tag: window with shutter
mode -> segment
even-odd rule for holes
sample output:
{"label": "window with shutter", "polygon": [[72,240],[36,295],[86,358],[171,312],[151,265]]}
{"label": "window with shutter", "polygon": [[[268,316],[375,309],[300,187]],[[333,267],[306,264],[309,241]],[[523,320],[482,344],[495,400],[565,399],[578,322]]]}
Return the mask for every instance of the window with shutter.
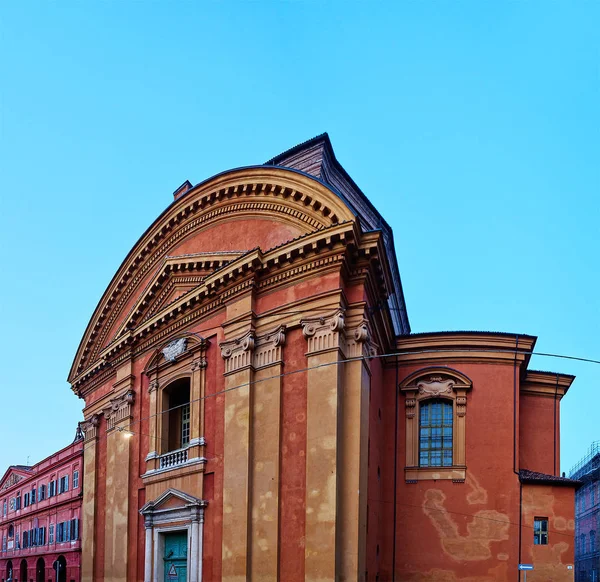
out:
{"label": "window with shutter", "polygon": [[30,503],[32,504],[36,502],[36,489],[34,486],[33,488],[30,495]]}
{"label": "window with shutter", "polygon": [[23,548],[27,548],[28,546],[28,532],[26,531],[24,531],[22,535],[23,539]]}
{"label": "window with shutter", "polygon": [[79,519],[76,519],[74,520],[75,524],[75,534],[74,539],[77,540],[79,539]]}
{"label": "window with shutter", "polygon": [[48,543],[51,544],[55,543],[54,542],[54,525],[52,524],[50,525],[49,526],[49,533],[48,535],[49,539]]}
{"label": "window with shutter", "polygon": [[69,475],[67,475],[64,477],[65,481],[65,492],[69,490]]}
{"label": "window with shutter", "polygon": [[20,493],[19,493],[16,498],[16,508],[17,510],[21,509],[21,498]]}

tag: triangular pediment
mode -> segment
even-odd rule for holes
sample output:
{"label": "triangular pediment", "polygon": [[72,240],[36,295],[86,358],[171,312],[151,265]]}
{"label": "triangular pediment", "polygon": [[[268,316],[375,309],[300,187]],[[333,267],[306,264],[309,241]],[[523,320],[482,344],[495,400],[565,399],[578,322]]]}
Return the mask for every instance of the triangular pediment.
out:
{"label": "triangular pediment", "polygon": [[119,337],[135,326],[154,316],[167,306],[201,285],[205,278],[240,256],[242,252],[224,252],[222,253],[201,253],[179,256],[167,257],[152,279],[140,294],[139,299],[124,319],[114,337]]}
{"label": "triangular pediment", "polygon": [[143,514],[150,514],[159,511],[165,512],[164,511],[182,508],[192,506],[197,506],[204,507],[207,503],[201,499],[176,489],[170,488],[165,491],[156,499],[145,504],[139,512]]}
{"label": "triangular pediment", "polygon": [[0,492],[3,492],[11,488],[16,485],[21,481],[31,476],[32,475],[31,468],[26,466],[10,466],[0,481]]}

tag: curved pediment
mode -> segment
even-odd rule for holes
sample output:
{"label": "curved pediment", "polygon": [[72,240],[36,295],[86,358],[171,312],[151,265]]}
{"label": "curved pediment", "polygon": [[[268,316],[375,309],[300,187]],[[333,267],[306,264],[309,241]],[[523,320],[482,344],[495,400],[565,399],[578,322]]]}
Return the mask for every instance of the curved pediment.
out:
{"label": "curved pediment", "polygon": [[[121,265],[99,303],[84,334],[69,375],[70,382],[97,361],[103,349],[127,330],[132,314],[136,315],[135,322],[160,310],[197,286],[208,273],[197,268],[187,281],[185,276],[178,276],[174,270],[164,271],[182,257],[203,253],[238,256],[255,248],[267,250],[304,235],[345,222],[356,222],[354,214],[331,189],[318,180],[301,172],[284,168],[260,166],[229,171],[214,177],[192,188],[170,206],[143,235]],[[190,260],[184,270],[189,270]]]}

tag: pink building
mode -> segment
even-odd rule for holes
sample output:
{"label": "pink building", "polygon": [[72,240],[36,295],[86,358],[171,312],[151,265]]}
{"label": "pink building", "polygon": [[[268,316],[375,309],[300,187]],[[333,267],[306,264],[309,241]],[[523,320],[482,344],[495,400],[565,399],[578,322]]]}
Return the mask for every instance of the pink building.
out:
{"label": "pink building", "polygon": [[80,526],[82,499],[82,466],[83,442],[79,432],[73,443],[33,466],[11,465],[0,481],[0,582],[16,581],[55,582],[80,582],[81,545]]}

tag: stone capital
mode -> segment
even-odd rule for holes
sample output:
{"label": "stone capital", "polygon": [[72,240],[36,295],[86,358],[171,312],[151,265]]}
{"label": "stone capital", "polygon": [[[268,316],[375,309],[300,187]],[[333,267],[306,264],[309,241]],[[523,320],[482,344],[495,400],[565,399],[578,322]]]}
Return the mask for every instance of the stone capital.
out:
{"label": "stone capital", "polygon": [[100,414],[93,414],[93,415],[79,424],[84,434],[84,439],[86,443],[94,440],[97,436],[97,432],[100,421]]}
{"label": "stone capital", "polygon": [[268,333],[257,336],[255,342],[253,358],[253,365],[255,369],[268,366],[282,361],[282,347],[285,343],[285,336],[286,326],[282,325]]}
{"label": "stone capital", "polygon": [[111,430],[113,428],[120,422],[130,417],[131,415],[131,408],[135,400],[135,393],[131,390],[127,390],[126,392],[110,400],[108,406],[102,410],[107,422],[107,430]]}
{"label": "stone capital", "polygon": [[301,320],[303,334],[308,343],[308,354],[335,349],[338,349],[346,347],[340,343],[344,336],[345,321],[344,316],[344,312],[340,309],[327,316],[308,318]]}
{"label": "stone capital", "polygon": [[250,330],[240,337],[220,342],[221,354],[225,361],[226,373],[231,373],[251,365],[252,361],[252,353],[254,349],[255,342],[254,331]]}

